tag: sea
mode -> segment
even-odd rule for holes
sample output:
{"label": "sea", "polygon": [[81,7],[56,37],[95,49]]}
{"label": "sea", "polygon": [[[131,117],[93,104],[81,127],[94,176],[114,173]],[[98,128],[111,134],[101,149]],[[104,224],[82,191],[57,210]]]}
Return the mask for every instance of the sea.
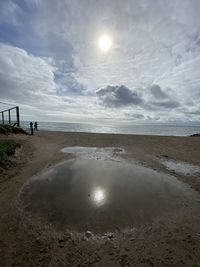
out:
{"label": "sea", "polygon": [[[193,134],[200,133],[200,126],[186,126],[182,125],[178,126],[173,125],[145,124],[123,124],[115,125],[117,124],[99,123],[78,123],[56,122],[38,122],[38,129],[41,130],[55,131],[74,132],[102,133],[123,134],[149,135],[153,135],[176,136],[188,136]],[[25,121],[22,121],[21,124],[22,127],[27,130],[29,129],[29,122]]]}

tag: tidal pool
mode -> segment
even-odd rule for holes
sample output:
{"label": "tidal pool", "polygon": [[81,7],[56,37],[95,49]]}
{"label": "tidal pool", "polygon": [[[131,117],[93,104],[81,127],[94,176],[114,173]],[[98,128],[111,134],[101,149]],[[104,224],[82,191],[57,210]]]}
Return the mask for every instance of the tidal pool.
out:
{"label": "tidal pool", "polygon": [[174,177],[134,164],[124,161],[118,162],[111,160],[101,160],[77,158],[65,161],[54,166],[31,178],[22,188],[19,196],[22,207],[25,211],[30,213],[34,216],[39,216],[43,218],[48,222],[61,229],[67,229],[81,232],[89,230],[95,233],[100,233],[136,227],[150,222],[154,219],[169,214],[186,205],[191,198],[191,190],[184,184],[180,182]]}

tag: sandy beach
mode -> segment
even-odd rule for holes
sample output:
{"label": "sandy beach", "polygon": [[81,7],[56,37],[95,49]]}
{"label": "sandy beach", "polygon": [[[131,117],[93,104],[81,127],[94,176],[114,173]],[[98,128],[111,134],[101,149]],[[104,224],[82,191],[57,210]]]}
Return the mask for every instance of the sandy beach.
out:
{"label": "sandy beach", "polygon": [[[13,266],[121,266],[200,266],[200,204],[199,200],[200,186],[199,174],[193,173],[183,173],[166,167],[162,162],[167,161],[183,162],[200,167],[200,138],[186,137],[180,137],[104,134],[77,133],[38,131],[34,136],[20,135],[1,136],[0,139],[15,139],[20,145],[10,163],[10,168],[2,172],[0,179],[0,267]],[[70,146],[103,147],[121,147],[126,152],[120,156],[124,159],[166,174],[171,175],[183,183],[195,193],[194,202],[190,205],[181,206],[175,211],[155,219],[150,223],[142,225],[136,229],[121,231],[100,235],[94,235],[90,233],[77,233],[59,230],[43,220],[25,213],[18,207],[18,196],[21,186],[31,177],[39,173],[45,168],[49,168],[55,164],[64,160],[74,158],[74,154],[61,153],[61,149]]]}

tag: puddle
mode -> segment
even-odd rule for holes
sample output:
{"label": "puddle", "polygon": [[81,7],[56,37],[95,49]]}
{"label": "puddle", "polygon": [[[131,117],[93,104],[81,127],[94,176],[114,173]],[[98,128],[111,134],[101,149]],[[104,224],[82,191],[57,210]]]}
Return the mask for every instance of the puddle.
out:
{"label": "puddle", "polygon": [[185,162],[179,161],[167,160],[163,160],[162,163],[168,169],[184,175],[193,175],[200,174],[200,166],[193,165]]}
{"label": "puddle", "polygon": [[122,148],[116,147],[106,147],[102,148],[96,147],[85,147],[77,146],[74,146],[70,147],[66,147],[61,150],[62,152],[67,153],[71,153],[75,154],[79,157],[87,159],[91,159],[106,160],[113,159],[113,161],[115,157],[115,160],[117,156],[125,152],[124,151]]}
{"label": "puddle", "polygon": [[132,164],[125,162],[116,162],[112,160],[101,160],[76,158],[66,161],[46,170],[38,175],[30,179],[22,188],[19,196],[21,205],[24,211],[36,216],[40,216],[59,229],[65,229],[77,231],[91,231],[95,233],[100,233],[136,227],[149,222],[158,217],[177,210],[184,206],[191,200],[193,191],[191,192],[187,186],[171,176],[157,172],[139,165]]}

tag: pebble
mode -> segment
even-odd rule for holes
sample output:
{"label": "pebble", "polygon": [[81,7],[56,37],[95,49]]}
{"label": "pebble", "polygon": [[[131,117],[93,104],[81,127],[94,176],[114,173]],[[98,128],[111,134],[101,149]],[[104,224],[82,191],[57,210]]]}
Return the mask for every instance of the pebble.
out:
{"label": "pebble", "polygon": [[43,249],[40,249],[40,253],[46,253],[46,249],[45,248],[41,248]]}
{"label": "pebble", "polygon": [[113,234],[108,234],[108,236],[107,234],[108,238],[112,239],[113,238]]}
{"label": "pebble", "polygon": [[90,231],[86,231],[85,236],[88,238],[92,236],[92,232]]}

